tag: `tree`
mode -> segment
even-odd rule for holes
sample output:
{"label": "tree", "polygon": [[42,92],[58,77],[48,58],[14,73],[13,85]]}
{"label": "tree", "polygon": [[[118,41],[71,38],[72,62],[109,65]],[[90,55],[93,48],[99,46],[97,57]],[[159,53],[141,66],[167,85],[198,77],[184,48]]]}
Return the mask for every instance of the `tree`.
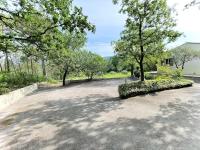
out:
{"label": "tree", "polygon": [[106,69],[106,62],[103,57],[100,56],[91,52],[87,51],[82,51],[81,54],[82,61],[79,61],[79,63],[82,63],[78,66],[82,66],[81,69],[83,73],[87,76],[89,80],[92,80],[93,79],[95,75],[102,74]]}
{"label": "tree", "polygon": [[63,86],[65,86],[65,81],[68,74],[69,76],[69,73],[75,70],[76,65],[74,59],[78,57],[76,57],[77,51],[79,51],[84,45],[86,40],[85,33],[74,33],[74,34],[67,32],[60,32],[53,38],[56,40],[51,40],[51,43],[49,43],[50,45],[49,44],[50,49],[48,53],[48,58],[52,63],[56,64],[57,67],[61,69],[58,70],[62,70],[63,74]]}
{"label": "tree", "polygon": [[2,34],[0,38],[7,39],[19,40],[24,42],[35,43],[40,40],[42,36],[47,34],[50,32],[54,32],[54,28],[55,29],[72,32],[85,32],[85,30],[94,31],[94,26],[89,23],[87,17],[82,14],[82,9],[72,5],[73,0],[56,0],[58,1],[52,0],[21,0],[17,1],[13,0],[4,0],[0,5],[0,22],[12,31],[9,35]]}
{"label": "tree", "polygon": [[79,8],[73,5],[73,0],[20,0],[3,0],[0,4],[0,24],[6,27],[6,30],[0,34],[0,40],[9,40],[13,43],[17,43],[17,48],[28,57],[35,57],[42,60],[43,73],[45,76],[46,72],[44,61],[49,61],[53,62],[62,68],[63,72],[63,84],[70,68],[73,68],[71,63],[72,55],[73,51],[79,49],[85,44],[87,31],[95,32],[95,26],[90,23],[87,16],[82,13],[82,8]]}
{"label": "tree", "polygon": [[116,43],[115,49],[117,53],[125,53],[133,57],[136,61],[140,67],[141,81],[144,81],[144,59],[149,56],[154,55],[162,51],[164,47],[164,45],[175,40],[181,34],[173,30],[176,25],[175,20],[171,16],[171,12],[167,5],[166,0],[142,0],[144,1],[138,0],[113,0],[115,5],[120,1],[122,1],[122,7],[120,12],[128,15],[126,22],[125,29],[122,33],[121,39],[118,41]]}
{"label": "tree", "polygon": [[185,47],[179,47],[174,49],[173,49],[170,51],[175,65],[178,70],[180,67],[183,71],[185,64],[186,63],[190,61],[195,58],[199,57],[199,56],[198,52],[189,48]]}
{"label": "tree", "polygon": [[14,52],[15,48],[14,44],[8,39],[0,39],[0,51],[3,52],[4,56],[5,54],[5,67],[7,72],[10,72],[10,65],[9,54],[12,52]]}

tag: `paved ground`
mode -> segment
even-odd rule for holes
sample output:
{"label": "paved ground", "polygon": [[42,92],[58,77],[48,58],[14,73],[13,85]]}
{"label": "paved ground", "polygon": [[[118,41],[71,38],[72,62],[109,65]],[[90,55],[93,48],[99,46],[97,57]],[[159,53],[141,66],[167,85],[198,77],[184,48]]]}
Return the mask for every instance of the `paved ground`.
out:
{"label": "paved ground", "polygon": [[144,150],[200,150],[200,85],[196,84],[193,87],[176,90],[166,91],[145,96],[141,96],[124,100],[118,100],[117,85],[125,81],[117,80],[110,81],[99,81],[70,87],[39,91],[26,97],[17,103],[4,110],[0,110],[0,150],[15,149],[31,149],[36,150],[41,149],[88,150]]}

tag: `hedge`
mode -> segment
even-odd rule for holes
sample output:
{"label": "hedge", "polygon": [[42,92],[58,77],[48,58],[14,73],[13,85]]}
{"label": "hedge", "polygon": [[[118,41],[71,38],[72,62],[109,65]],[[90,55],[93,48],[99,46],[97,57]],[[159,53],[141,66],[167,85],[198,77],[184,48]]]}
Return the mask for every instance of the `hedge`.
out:
{"label": "hedge", "polygon": [[176,89],[186,87],[192,86],[193,85],[193,81],[189,80],[181,79],[163,79],[159,80],[148,80],[143,82],[141,81],[132,82],[127,84],[123,84],[118,87],[118,91],[120,96],[120,98],[127,98],[135,96],[142,95],[154,92],[166,90],[172,89]]}

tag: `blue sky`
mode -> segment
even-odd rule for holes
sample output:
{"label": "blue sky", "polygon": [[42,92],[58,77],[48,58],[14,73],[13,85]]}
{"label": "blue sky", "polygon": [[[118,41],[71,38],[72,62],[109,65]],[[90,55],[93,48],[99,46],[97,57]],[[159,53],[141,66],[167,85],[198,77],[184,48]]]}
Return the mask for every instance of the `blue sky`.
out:
{"label": "blue sky", "polygon": [[[125,16],[118,13],[118,12],[120,8],[119,6],[113,5],[112,0],[75,0],[75,5],[83,7],[83,10],[84,14],[88,16],[90,21],[91,22],[96,25],[96,33],[94,34],[89,33],[88,36],[88,41],[86,45],[87,49],[92,51],[103,56],[112,56],[114,53],[113,49],[111,45],[111,42],[116,40],[120,38],[120,34],[123,29],[123,27],[125,23]],[[183,8],[186,3],[191,0],[168,0],[169,7],[170,6],[174,6],[177,10],[179,15],[177,17],[177,25],[176,29],[181,32],[184,32],[184,36],[180,37],[176,42],[169,45],[168,44],[168,48],[170,48],[181,44],[185,42],[200,42],[200,23],[199,19],[200,11],[199,9],[195,7],[188,10],[183,11]]]}

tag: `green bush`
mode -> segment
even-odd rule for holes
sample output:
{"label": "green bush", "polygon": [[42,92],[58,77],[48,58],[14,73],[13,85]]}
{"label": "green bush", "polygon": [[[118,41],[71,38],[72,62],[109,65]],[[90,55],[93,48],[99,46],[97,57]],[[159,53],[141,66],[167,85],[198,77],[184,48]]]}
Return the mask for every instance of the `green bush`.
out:
{"label": "green bush", "polygon": [[182,78],[183,76],[183,70],[181,69],[175,69],[174,68],[172,77],[175,78]]}
{"label": "green bush", "polygon": [[150,80],[155,79],[154,75],[150,74],[152,73],[146,72],[145,74],[145,78],[146,80]]}
{"label": "green bush", "polygon": [[129,72],[127,70],[123,70],[122,73],[123,74],[127,74]]}
{"label": "green bush", "polygon": [[115,71],[111,71],[110,74],[116,74],[116,72]]}
{"label": "green bush", "polygon": [[169,78],[174,78],[172,79],[182,78],[183,77],[183,73],[182,69],[174,69],[169,66],[158,66],[157,70],[158,76],[158,78],[166,78],[164,79]]}
{"label": "green bush", "polygon": [[141,95],[153,92],[165,90],[172,89],[180,88],[185,87],[192,86],[193,82],[189,80],[181,79],[161,79],[157,80],[149,80],[142,82],[143,81],[138,81],[126,84],[123,84],[119,86],[118,91],[121,98],[126,98],[134,96]]}
{"label": "green bush", "polygon": [[44,77],[39,77],[31,74],[23,73],[1,73],[0,76],[0,95],[6,93],[15,89],[24,87],[30,85],[34,83],[39,82],[46,80]]}
{"label": "green bush", "polygon": [[18,74],[12,73],[4,73],[2,79],[1,77],[1,82],[8,83],[6,84],[10,87],[22,87],[39,81],[39,78],[36,76],[25,73],[16,73]]}
{"label": "green bush", "polygon": [[0,95],[7,93],[11,91],[9,88],[4,87],[0,87]]}

